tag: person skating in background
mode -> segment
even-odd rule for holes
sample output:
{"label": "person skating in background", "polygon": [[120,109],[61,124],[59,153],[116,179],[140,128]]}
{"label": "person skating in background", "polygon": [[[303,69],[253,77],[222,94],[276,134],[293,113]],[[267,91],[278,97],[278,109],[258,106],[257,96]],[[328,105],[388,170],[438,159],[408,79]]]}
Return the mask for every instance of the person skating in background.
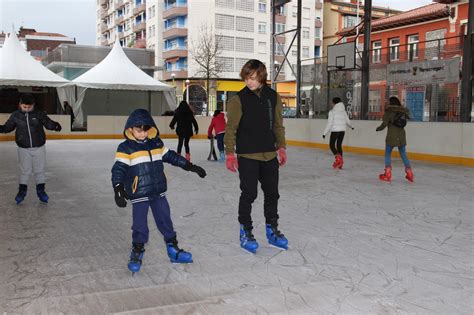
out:
{"label": "person skating in background", "polygon": [[205,169],[191,163],[171,150],[165,147],[162,141],[158,136],[158,129],[148,111],[144,109],[136,109],[129,117],[125,125],[124,134],[126,140],[119,145],[116,153],[115,162],[112,169],[112,184],[114,189],[116,205],[120,207],[127,207],[126,198],[131,201],[133,210],[132,241],[132,249],[128,266],[131,271],[137,273],[140,269],[144,252],[144,245],[148,242],[149,234],[147,219],[148,209],[151,208],[157,227],[162,234],[167,248],[167,252],[171,262],[176,263],[192,263],[192,254],[179,248],[175,232],[171,218],[169,205],[165,195],[167,188],[167,183],[165,175],[163,162],[178,166],[187,171],[195,172],[203,179],[206,175]]}
{"label": "person skating in background", "polygon": [[21,203],[26,197],[29,178],[33,173],[35,177],[37,196],[42,203],[48,203],[49,197],[45,191],[45,184],[46,180],[45,173],[46,150],[45,149],[46,137],[44,128],[60,132],[62,128],[60,124],[50,119],[45,112],[36,109],[34,96],[30,94],[23,94],[21,97],[18,110],[12,113],[4,125],[0,125],[0,133],[8,133],[16,129],[15,134],[15,140],[18,147],[19,166],[20,170],[19,190],[15,198],[17,204]]}
{"label": "person skating in background", "polygon": [[335,160],[333,164],[333,168],[337,168],[342,169],[344,163],[343,156],[342,143],[345,135],[346,127],[347,125],[353,130],[355,129],[351,124],[344,105],[340,98],[336,97],[332,99],[332,108],[329,112],[327,123],[326,127],[322,136],[324,140],[329,131],[331,132],[330,137],[330,148],[335,157]]}
{"label": "person skating in background", "polygon": [[394,147],[398,147],[399,152],[405,167],[406,179],[412,183],[414,180],[414,175],[406,153],[406,134],[404,128],[409,118],[409,114],[408,109],[402,106],[400,100],[394,96],[389,98],[389,104],[385,111],[382,124],[376,128],[376,131],[381,131],[386,127],[388,127],[386,138],[385,155],[385,168],[384,173],[379,175],[379,179],[385,181],[391,181],[392,176],[391,155]]}
{"label": "person skating in background", "polygon": [[225,162],[224,142],[225,130],[226,126],[226,122],[224,113],[219,110],[216,110],[213,115],[213,117],[209,126],[208,131],[208,137],[210,140],[213,136],[213,129],[215,133],[215,138],[217,139],[217,143],[218,149],[220,153],[220,162]]}
{"label": "person skating in background", "polygon": [[261,61],[253,59],[245,63],[240,73],[241,78],[245,81],[246,87],[239,91],[238,95],[231,98],[228,103],[227,123],[224,141],[227,160],[226,165],[229,170],[233,172],[239,171],[241,195],[239,201],[238,219],[240,224],[240,246],[247,251],[255,253],[259,245],[252,233],[253,225],[251,214],[252,204],[257,197],[258,183],[260,181],[264,196],[264,213],[266,224],[266,235],[269,243],[282,249],[288,249],[288,240],[278,229],[279,167],[284,165],[287,159],[286,152],[285,130],[283,125],[282,106],[281,99],[277,92],[266,85],[267,73],[266,67]]}
{"label": "person skating in background", "polygon": [[176,132],[178,136],[178,141],[177,154],[181,155],[183,143],[185,148],[186,158],[190,162],[190,150],[189,143],[190,139],[193,135],[193,127],[194,125],[195,134],[199,134],[198,133],[199,128],[193,112],[190,107],[186,101],[181,101],[178,107],[175,112],[174,116],[169,126],[173,130],[177,123]]}

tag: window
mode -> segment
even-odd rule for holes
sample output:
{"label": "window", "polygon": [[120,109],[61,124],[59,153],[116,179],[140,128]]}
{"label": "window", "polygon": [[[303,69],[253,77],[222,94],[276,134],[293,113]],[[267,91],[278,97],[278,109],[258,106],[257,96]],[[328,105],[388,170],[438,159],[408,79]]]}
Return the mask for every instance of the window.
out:
{"label": "window", "polygon": [[295,49],[293,49],[292,52],[292,56],[297,56],[298,54],[297,50]]}
{"label": "window", "polygon": [[259,22],[258,27],[258,33],[263,34],[267,33],[266,32],[266,22]]}
{"label": "window", "polygon": [[382,42],[380,41],[375,41],[373,42],[372,43],[372,62],[375,63],[380,63],[381,61],[381,52]]}
{"label": "window", "polygon": [[235,7],[235,1],[233,0],[216,0],[216,7],[231,9],[234,9]]}
{"label": "window", "polygon": [[276,28],[275,33],[279,34],[278,33],[286,32],[285,31],[285,24],[277,23],[276,22],[275,27]]}
{"label": "window", "polygon": [[302,56],[305,57],[309,57],[309,47],[305,46],[303,47],[302,48]]}
{"label": "window", "polygon": [[254,10],[254,0],[237,0],[235,3],[235,9],[244,11],[248,11],[253,12]]}
{"label": "window", "polygon": [[129,14],[130,10],[130,5],[128,2],[125,6],[124,11],[124,15],[125,15]]}
{"label": "window", "polygon": [[302,15],[303,19],[310,19],[310,8],[308,8],[304,7],[303,10]]}
{"label": "window", "polygon": [[266,42],[258,42],[258,53],[266,54],[267,53]]}
{"label": "window", "polygon": [[310,34],[309,27],[303,27],[302,30],[302,36],[304,39],[308,39],[310,38]]}
{"label": "window", "polygon": [[236,19],[236,30],[239,31],[250,32],[254,32],[254,20],[253,18],[241,17],[237,16]]}
{"label": "window", "polygon": [[215,15],[216,21],[216,29],[233,30],[234,30],[234,16],[230,15],[217,14]]}
{"label": "window", "polygon": [[237,72],[241,72],[240,71],[243,66],[249,59],[243,58],[236,58],[235,63],[235,68]]}
{"label": "window", "polygon": [[125,23],[125,31],[126,31],[130,30],[131,26],[131,24],[130,20],[126,20]]}
{"label": "window", "polygon": [[259,12],[264,13],[266,13],[266,0],[259,0],[258,6]]}
{"label": "window", "polygon": [[360,16],[358,19],[357,16],[347,15],[346,14],[343,18],[343,27],[346,28],[353,27],[359,24],[360,22]]}
{"label": "window", "polygon": [[413,35],[409,35],[407,39],[408,45],[407,49],[408,55],[408,60],[412,60],[418,58],[418,49],[419,35],[417,34]]}
{"label": "window", "polygon": [[155,16],[156,11],[155,10],[155,5],[151,6],[148,10],[148,19],[149,19]]}
{"label": "window", "polygon": [[321,28],[315,28],[315,39],[321,39]]}
{"label": "window", "polygon": [[285,53],[285,48],[284,44],[281,44],[275,43],[275,54],[278,55],[283,56]]}
{"label": "window", "polygon": [[218,64],[222,65],[222,71],[225,72],[234,72],[234,58],[230,57],[217,57],[216,60]]}
{"label": "window", "polygon": [[148,49],[155,50],[155,45],[153,44],[151,45],[150,46],[149,44]]}
{"label": "window", "polygon": [[228,36],[221,36],[217,35],[216,38],[217,42],[218,41],[224,51],[225,50],[230,51],[234,51],[234,37]]}
{"label": "window", "polygon": [[400,60],[399,59],[399,53],[400,39],[398,38],[393,38],[389,40],[390,54],[390,61]]}
{"label": "window", "polygon": [[253,38],[248,38],[236,37],[235,47],[235,51],[244,52],[248,52],[253,53],[254,51],[254,42]]}
{"label": "window", "polygon": [[315,46],[314,49],[314,57],[321,57],[321,51],[320,46]]}

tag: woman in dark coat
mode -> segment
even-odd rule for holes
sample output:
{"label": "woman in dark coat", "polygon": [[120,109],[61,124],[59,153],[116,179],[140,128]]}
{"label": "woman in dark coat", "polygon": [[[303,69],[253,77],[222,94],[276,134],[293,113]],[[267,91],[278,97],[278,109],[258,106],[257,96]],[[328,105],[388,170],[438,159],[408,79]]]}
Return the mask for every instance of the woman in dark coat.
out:
{"label": "woman in dark coat", "polygon": [[189,141],[193,134],[193,125],[196,134],[198,134],[198,126],[197,122],[194,117],[194,114],[186,101],[181,101],[178,107],[175,112],[174,116],[169,126],[172,130],[177,123],[176,132],[179,138],[177,152],[180,156],[181,154],[183,143],[184,143],[186,155],[186,159],[190,162],[190,154]]}
{"label": "woman in dark coat", "polygon": [[387,127],[388,129],[386,137],[385,160],[385,169],[384,173],[379,175],[380,180],[386,181],[390,181],[392,176],[391,158],[391,154],[394,147],[398,147],[399,152],[405,167],[406,179],[413,183],[414,176],[406,152],[406,134],[403,126],[396,126],[401,124],[395,122],[400,119],[405,119],[405,121],[409,119],[408,109],[402,106],[399,99],[396,97],[390,97],[388,106],[385,111],[382,124],[375,131],[380,131]]}

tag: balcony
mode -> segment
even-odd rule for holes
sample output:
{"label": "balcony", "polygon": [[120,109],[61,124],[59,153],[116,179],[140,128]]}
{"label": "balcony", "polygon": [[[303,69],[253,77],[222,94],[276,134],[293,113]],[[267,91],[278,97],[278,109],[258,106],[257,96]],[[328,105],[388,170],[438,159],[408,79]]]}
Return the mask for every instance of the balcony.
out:
{"label": "balcony", "polygon": [[135,48],[146,48],[146,40],[144,39],[136,39],[133,46]]}
{"label": "balcony", "polygon": [[316,19],[315,22],[315,28],[321,28],[322,26],[322,21],[318,19]]}
{"label": "balcony", "polygon": [[122,0],[116,0],[114,7],[115,9],[119,9],[125,5],[124,1]]}
{"label": "balcony", "polygon": [[184,37],[188,35],[188,31],[187,28],[172,28],[168,30],[167,29],[164,33],[163,31],[163,39],[169,39],[179,37]]}
{"label": "balcony", "polygon": [[103,21],[107,16],[108,14],[107,10],[103,9],[103,11],[102,9],[100,13],[100,17]]}
{"label": "balcony", "polygon": [[314,46],[321,46],[322,44],[322,43],[321,39],[315,39],[314,42]]}
{"label": "balcony", "polygon": [[100,2],[99,2],[101,6],[106,7],[108,4],[108,0],[100,0]]}
{"label": "balcony", "polygon": [[135,25],[133,25],[132,30],[134,33],[139,32],[143,30],[146,30],[146,24],[145,22],[141,22]]}
{"label": "balcony", "polygon": [[163,80],[171,80],[172,78],[171,74],[174,73],[175,75],[175,79],[184,79],[188,78],[188,74],[187,70],[181,70],[177,71],[164,71],[163,74]]}
{"label": "balcony", "polygon": [[166,50],[162,53],[163,59],[167,60],[166,59],[178,57],[187,57],[188,54],[187,47],[173,47],[173,48]]}
{"label": "balcony", "polygon": [[123,23],[124,19],[124,16],[120,16],[120,17],[115,18],[115,23],[116,25],[119,24]]}
{"label": "balcony", "polygon": [[108,29],[108,28],[107,24],[103,23],[101,23],[100,26],[100,32],[103,33],[107,31]]}
{"label": "balcony", "polygon": [[143,3],[139,5],[134,8],[133,9],[133,15],[138,15],[140,13],[145,11],[146,9],[146,5],[147,4]]}
{"label": "balcony", "polygon": [[276,42],[277,42],[283,45],[284,44],[286,43],[286,37],[283,35],[279,35],[277,36],[276,37]]}
{"label": "balcony", "polygon": [[168,19],[173,18],[179,16],[184,16],[188,14],[188,10],[187,6],[169,6],[163,13],[163,19]]}
{"label": "balcony", "polygon": [[315,9],[318,10],[322,9],[323,8],[323,4],[321,2],[317,1],[316,3],[315,1]]}
{"label": "balcony", "polygon": [[121,32],[117,32],[116,34],[120,39],[124,38],[124,32],[123,31]]}
{"label": "balcony", "polygon": [[275,22],[281,24],[285,24],[286,22],[286,16],[282,15],[275,15]]}

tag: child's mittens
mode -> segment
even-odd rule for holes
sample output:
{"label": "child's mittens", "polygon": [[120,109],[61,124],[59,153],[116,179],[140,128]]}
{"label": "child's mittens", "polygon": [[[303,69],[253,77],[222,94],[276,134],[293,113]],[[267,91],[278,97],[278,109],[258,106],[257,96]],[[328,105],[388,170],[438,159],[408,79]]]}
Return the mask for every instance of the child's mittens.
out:
{"label": "child's mittens", "polygon": [[201,167],[193,164],[189,162],[188,163],[184,168],[185,170],[193,172],[198,174],[199,177],[203,178],[207,175],[205,170]]}
{"label": "child's mittens", "polygon": [[226,156],[226,167],[229,171],[234,172],[236,172],[239,166],[238,167],[238,162],[236,157],[234,153],[228,153]]}
{"label": "child's mittens", "polygon": [[280,166],[284,166],[285,165],[287,161],[287,157],[285,148],[281,148],[277,150],[277,152],[279,160],[279,164]]}
{"label": "child's mittens", "polygon": [[115,197],[115,201],[118,207],[124,208],[127,204],[126,199],[128,199],[128,197],[124,189],[124,187],[123,183],[118,183],[114,188]]}

